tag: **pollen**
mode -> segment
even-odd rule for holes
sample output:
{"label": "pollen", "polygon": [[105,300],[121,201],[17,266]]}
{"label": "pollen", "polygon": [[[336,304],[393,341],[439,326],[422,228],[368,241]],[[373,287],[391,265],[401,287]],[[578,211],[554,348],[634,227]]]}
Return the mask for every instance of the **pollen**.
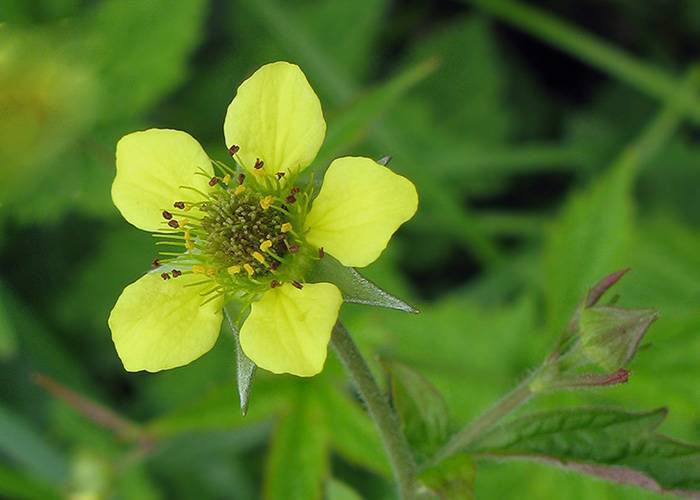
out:
{"label": "pollen", "polygon": [[256,251],[252,253],[252,256],[261,264],[265,262],[265,260],[264,256],[260,253]]}
{"label": "pollen", "polygon": [[269,239],[262,242],[259,247],[261,251],[265,252],[265,251],[269,250],[272,246],[273,245],[271,239],[270,241]]}
{"label": "pollen", "polygon": [[291,231],[292,229],[292,224],[288,222],[282,224],[280,229],[282,233],[287,233]]}
{"label": "pollen", "polygon": [[267,195],[260,200],[260,206],[265,210],[269,209],[273,202],[273,196],[271,195]]}
{"label": "pollen", "polygon": [[243,266],[243,267],[249,276],[252,276],[254,274],[254,270],[252,266],[250,264],[246,263]]}

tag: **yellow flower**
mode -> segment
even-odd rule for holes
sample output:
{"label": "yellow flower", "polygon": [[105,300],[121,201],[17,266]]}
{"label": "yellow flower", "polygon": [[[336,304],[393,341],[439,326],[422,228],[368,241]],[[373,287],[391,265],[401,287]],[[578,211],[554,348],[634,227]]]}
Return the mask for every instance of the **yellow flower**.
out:
{"label": "yellow flower", "polygon": [[322,143],[326,128],[320,102],[299,67],[283,61],[264,65],[240,85],[224,120],[224,136],[235,166],[211,161],[197,141],[183,131],[152,129],[127,135],[118,142],[116,156],[117,173],[112,188],[112,200],[128,222],[161,238],[160,244],[175,248],[161,253],[156,269],[125,288],[111,312],[109,324],[116,349],[127,371],[157,371],[187,364],[211,349],[221,328],[223,304],[235,300],[251,307],[239,333],[243,352],[259,366],[272,372],[311,376],[322,370],[332,329],[343,299],[338,287],[330,283],[309,283],[305,279],[321,255],[328,253],[347,266],[363,267],[377,259],[398,227],[414,215],[419,200],[413,183],[367,157],[343,157],[331,162],[317,196],[312,184],[297,186],[297,175],[313,161]]}

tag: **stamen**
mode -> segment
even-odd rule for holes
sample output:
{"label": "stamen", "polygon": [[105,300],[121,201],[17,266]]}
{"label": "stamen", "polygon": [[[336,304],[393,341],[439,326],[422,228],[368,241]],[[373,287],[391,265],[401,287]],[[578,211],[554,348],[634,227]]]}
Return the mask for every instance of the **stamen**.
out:
{"label": "stamen", "polygon": [[292,224],[288,222],[282,224],[280,229],[282,233],[287,233],[291,231],[292,229]]}
{"label": "stamen", "polygon": [[231,180],[231,175],[229,174],[225,174],[223,178],[223,183],[228,186],[230,184]]}
{"label": "stamen", "polygon": [[276,288],[280,286],[281,286],[281,284],[278,280],[274,279],[270,282],[270,287],[272,288]]}
{"label": "stamen", "polygon": [[152,261],[151,266],[154,269],[159,268],[161,264],[159,259],[157,258],[156,258]]}
{"label": "stamen", "polygon": [[271,248],[273,244],[271,240],[265,240],[259,245],[260,250],[264,252]]}
{"label": "stamen", "polygon": [[179,228],[180,225],[179,224],[177,220],[173,219],[171,219],[170,221],[169,219],[168,226],[169,226],[175,229]]}
{"label": "stamen", "polygon": [[245,178],[245,174],[241,173],[238,176],[237,180],[239,185],[242,185],[244,182]]}
{"label": "stamen", "polygon": [[241,269],[241,266],[237,265],[233,265],[227,268],[227,272],[231,275],[234,275],[240,273]]}
{"label": "stamen", "polygon": [[250,264],[246,263],[243,266],[243,267],[248,274],[250,278],[254,273],[254,270]]}
{"label": "stamen", "polygon": [[182,271],[175,269],[174,270],[173,268],[172,273],[173,278],[176,278],[182,275]]}
{"label": "stamen", "polygon": [[161,274],[161,278],[165,281],[169,280],[171,278],[169,273],[165,272]]}
{"label": "stamen", "polygon": [[263,168],[265,162],[258,158],[256,158],[256,163],[255,161],[254,169],[258,170]]}
{"label": "stamen", "polygon": [[192,266],[192,272],[196,274],[205,274],[206,272],[206,270],[204,266],[202,265],[196,264]]}
{"label": "stamen", "polygon": [[296,288],[300,290],[304,287],[303,286],[300,282],[296,281],[292,281],[291,284]]}
{"label": "stamen", "polygon": [[185,202],[183,201],[176,201],[173,205],[174,207],[182,210],[185,209]]}
{"label": "stamen", "polygon": [[162,214],[163,218],[167,220],[171,220],[173,216],[171,213],[166,210],[163,210]]}
{"label": "stamen", "polygon": [[256,251],[252,253],[252,256],[261,264],[265,262],[265,260],[264,256],[260,253]]}
{"label": "stamen", "polygon": [[219,181],[218,177],[211,177],[211,178],[208,183],[210,187],[211,186],[215,186]]}
{"label": "stamen", "polygon": [[239,195],[245,191],[245,186],[241,185],[240,185],[234,190],[234,193],[235,195]]}
{"label": "stamen", "polygon": [[239,146],[234,144],[228,148],[229,154],[232,156],[236,155],[240,148]]}
{"label": "stamen", "polygon": [[216,276],[218,272],[217,269],[213,268],[208,268],[206,274],[212,278]]}
{"label": "stamen", "polygon": [[286,202],[290,204],[292,204],[296,202],[296,198],[294,194],[289,194],[285,199]]}
{"label": "stamen", "polygon": [[272,195],[268,195],[266,196],[260,200],[260,206],[265,210],[267,210],[272,204],[274,199]]}
{"label": "stamen", "polygon": [[298,252],[299,248],[299,247],[297,244],[293,243],[289,245],[288,244],[288,248],[290,253],[294,253]]}
{"label": "stamen", "polygon": [[320,258],[324,258],[325,254],[324,248],[322,247],[320,247],[319,250],[319,256]]}
{"label": "stamen", "polygon": [[282,179],[285,175],[285,172],[278,172],[274,175],[276,176],[278,181]]}

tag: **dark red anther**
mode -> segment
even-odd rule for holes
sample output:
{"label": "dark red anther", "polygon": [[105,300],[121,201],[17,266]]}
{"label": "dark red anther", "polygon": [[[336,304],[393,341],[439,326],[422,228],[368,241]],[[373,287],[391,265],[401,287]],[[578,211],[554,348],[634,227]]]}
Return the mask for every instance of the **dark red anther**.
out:
{"label": "dark red anther", "polygon": [[296,198],[294,194],[289,194],[285,199],[286,202],[290,204],[292,204],[296,202]]}
{"label": "dark red anther", "polygon": [[295,186],[291,189],[290,194],[295,195],[301,191],[301,189],[300,188]]}
{"label": "dark red anther", "polygon": [[162,215],[164,218],[164,219],[168,220],[172,219],[173,215],[169,212],[166,210],[165,209],[162,213]]}
{"label": "dark red anther", "polygon": [[151,266],[154,270],[155,269],[159,267],[160,267],[160,262],[158,258],[156,258],[151,262]]}
{"label": "dark red anther", "polygon": [[215,186],[219,181],[220,180],[216,177],[212,177],[209,181],[209,186]]}
{"label": "dark red anther", "polygon": [[288,248],[290,253],[294,253],[298,252],[299,248],[300,247],[296,244],[294,243],[288,246],[290,247]]}
{"label": "dark red anther", "polygon": [[256,161],[254,167],[256,169],[262,169],[264,165],[264,161],[258,158],[256,158]]}
{"label": "dark red anther", "polygon": [[270,282],[270,287],[272,288],[276,288],[280,286],[281,286],[281,284],[278,280],[274,279]]}
{"label": "dark red anther", "polygon": [[179,226],[179,224],[177,220],[173,219],[171,220],[169,220],[168,225],[169,226],[175,229],[177,229]]}
{"label": "dark red anther", "polygon": [[278,172],[274,175],[278,178],[276,179],[279,180],[285,176],[285,172]]}
{"label": "dark red anther", "polygon": [[270,268],[271,270],[275,270],[279,267],[280,263],[278,261],[274,260],[270,262]]}
{"label": "dark red anther", "polygon": [[173,204],[173,206],[176,208],[181,209],[185,209],[185,202],[183,201],[178,201]]}
{"label": "dark red anther", "polygon": [[325,254],[324,248],[322,247],[320,247],[319,250],[319,256],[320,258],[324,258]]}
{"label": "dark red anther", "polygon": [[303,287],[303,286],[300,282],[296,281],[292,281],[292,283],[291,284],[296,288],[301,290]]}
{"label": "dark red anther", "polygon": [[172,277],[175,278],[176,278],[182,275],[182,271],[175,269],[173,269],[172,272]]}
{"label": "dark red anther", "polygon": [[169,273],[165,272],[161,274],[161,278],[164,280],[169,280],[171,278]]}
{"label": "dark red anther", "polygon": [[233,156],[240,150],[240,148],[239,146],[235,144],[228,148],[228,150],[230,155]]}
{"label": "dark red anther", "polygon": [[238,184],[241,185],[244,183],[245,178],[245,174],[241,173],[238,176]]}

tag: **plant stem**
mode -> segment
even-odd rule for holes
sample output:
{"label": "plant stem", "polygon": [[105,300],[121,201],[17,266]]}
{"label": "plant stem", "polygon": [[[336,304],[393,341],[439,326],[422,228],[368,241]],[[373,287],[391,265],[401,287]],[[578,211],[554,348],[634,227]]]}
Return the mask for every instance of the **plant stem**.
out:
{"label": "plant stem", "polygon": [[500,420],[524,404],[531,398],[534,393],[529,387],[534,375],[525,379],[490,408],[452,437],[445,446],[440,449],[427,466],[434,465],[454,454],[467,448],[477,438],[500,422]]}
{"label": "plant stem", "polygon": [[413,499],[415,488],[414,481],[416,470],[416,465],[409,445],[401,429],[400,422],[390,406],[387,399],[378,386],[365,360],[345,327],[338,321],[332,333],[331,344],[348,372],[378,429],[386,451],[390,461],[401,499]]}

